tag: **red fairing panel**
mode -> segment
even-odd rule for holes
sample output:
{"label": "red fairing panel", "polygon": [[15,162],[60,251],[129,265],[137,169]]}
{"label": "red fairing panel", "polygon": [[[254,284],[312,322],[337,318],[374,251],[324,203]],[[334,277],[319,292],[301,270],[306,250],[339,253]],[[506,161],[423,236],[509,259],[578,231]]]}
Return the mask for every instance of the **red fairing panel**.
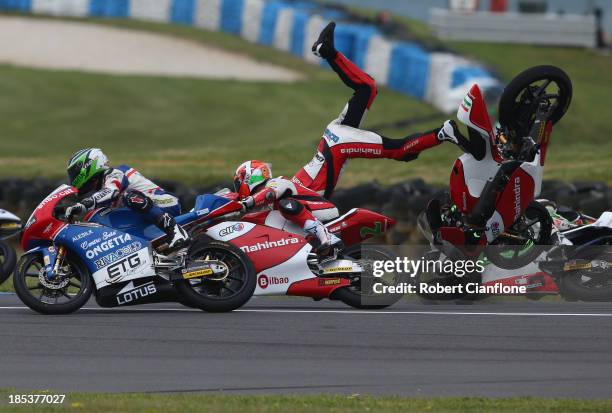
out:
{"label": "red fairing panel", "polygon": [[525,170],[518,168],[511,176],[504,190],[499,197],[496,206],[496,210],[501,214],[506,228],[512,226],[533,200],[535,183],[533,179]]}
{"label": "red fairing panel", "polygon": [[450,180],[450,192],[452,201],[459,209],[463,214],[468,213],[472,210],[478,199],[470,195],[467,185],[461,160],[457,159],[453,167]]}
{"label": "red fairing panel", "polygon": [[328,298],[336,289],[350,285],[350,281],[342,278],[313,278],[296,282],[291,285],[287,291],[287,295],[302,296],[317,298]]}
{"label": "red fairing panel", "polygon": [[346,246],[354,245],[380,234],[386,231],[395,224],[395,220],[387,216],[363,209],[357,208],[350,212],[340,219],[329,224],[328,227],[330,231],[340,237]]}
{"label": "red fairing panel", "polygon": [[539,272],[534,274],[522,275],[496,280],[484,283],[485,286],[490,285],[500,284],[503,286],[525,286],[528,294],[530,293],[549,294],[558,294],[559,290],[557,285],[554,281],[551,276],[544,272]]}
{"label": "red fairing panel", "polygon": [[28,221],[22,234],[21,243],[21,247],[27,251],[30,247],[31,242],[35,240],[53,240],[58,233],[68,224],[59,220],[53,216],[53,210],[60,200],[71,195],[78,194],[75,188],[64,186],[59,188],[43,200],[37,207]]}
{"label": "red fairing panel", "polygon": [[298,253],[307,242],[306,240],[296,235],[283,231],[268,227],[264,227],[257,225],[247,233],[230,241],[234,245],[246,253],[254,264],[257,273],[278,265],[286,261]]}

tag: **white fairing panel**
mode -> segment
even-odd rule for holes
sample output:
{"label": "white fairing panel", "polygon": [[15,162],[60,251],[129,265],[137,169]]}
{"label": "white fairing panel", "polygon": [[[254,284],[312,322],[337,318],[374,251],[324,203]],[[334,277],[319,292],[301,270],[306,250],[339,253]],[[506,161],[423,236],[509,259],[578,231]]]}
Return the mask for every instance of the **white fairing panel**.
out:
{"label": "white fairing panel", "polygon": [[540,195],[541,191],[543,176],[543,167],[540,163],[540,154],[537,154],[532,162],[524,162],[520,167],[533,178],[534,182],[534,198]]}
{"label": "white fairing panel", "polygon": [[0,210],[0,221],[5,221],[16,222],[20,221],[20,218],[12,213],[8,211],[1,209]]}
{"label": "white fairing panel", "polygon": [[223,241],[228,242],[243,235],[244,235],[254,228],[256,224],[245,222],[227,221],[229,222],[224,222],[211,227],[205,233],[214,239]]}
{"label": "white fairing panel", "polygon": [[474,197],[479,198],[486,183],[495,176],[500,166],[500,164],[493,159],[489,150],[487,150],[485,158],[483,160],[479,161],[470,154],[466,153],[460,156],[460,160],[463,166],[465,181],[469,194]]}
{"label": "white fairing panel", "polygon": [[281,213],[277,210],[273,210],[266,216],[265,225],[270,227],[275,228],[292,233],[300,235],[306,235],[302,228],[283,217]]}
{"label": "white fairing panel", "polygon": [[309,244],[305,244],[293,257],[279,265],[264,270],[257,274],[257,285],[254,295],[286,295],[288,289],[293,283],[315,277],[307,265],[307,258],[312,248]]}
{"label": "white fairing panel", "polygon": [[604,227],[612,228],[612,212],[607,211],[602,214],[593,225],[593,226]]}
{"label": "white fairing panel", "polygon": [[101,268],[92,275],[98,289],[102,288],[115,283],[120,282],[155,276],[156,274],[154,267],[152,256],[148,247],[139,250],[134,255]]}

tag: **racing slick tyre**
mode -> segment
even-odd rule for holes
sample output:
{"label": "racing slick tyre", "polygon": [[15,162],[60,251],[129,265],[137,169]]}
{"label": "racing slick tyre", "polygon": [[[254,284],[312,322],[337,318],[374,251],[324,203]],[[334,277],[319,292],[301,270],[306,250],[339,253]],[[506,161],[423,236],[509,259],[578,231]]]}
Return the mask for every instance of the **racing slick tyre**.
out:
{"label": "racing slick tyre", "polygon": [[538,104],[544,100],[557,105],[549,119],[554,125],[562,118],[568,109],[571,102],[573,92],[572,83],[567,74],[558,67],[547,65],[531,67],[517,75],[505,88],[499,103],[499,122],[504,126],[515,132],[518,137],[528,136],[530,132],[534,122]]}
{"label": "racing slick tyre", "polygon": [[339,258],[347,258],[358,262],[364,270],[361,276],[351,280],[351,285],[339,288],[332,293],[329,299],[339,300],[352,307],[359,309],[380,309],[385,308],[399,301],[403,296],[403,294],[378,294],[374,292],[373,287],[374,283],[382,283],[388,285],[399,285],[402,281],[402,277],[396,271],[391,274],[386,274],[382,277],[378,278],[373,276],[373,261],[383,260],[384,261],[391,261],[394,259],[393,254],[380,247],[366,244],[358,244],[345,249],[339,254]]}
{"label": "racing slick tyre", "polygon": [[93,281],[89,271],[79,260],[68,255],[64,259],[60,266],[62,274],[57,276],[52,280],[47,279],[43,272],[44,265],[42,254],[26,254],[20,260],[13,275],[13,284],[16,292],[21,301],[31,309],[39,313],[53,315],[74,313],[87,303],[93,291]]}
{"label": "racing slick tyre", "polygon": [[11,246],[4,242],[0,240],[0,284],[4,283],[10,276],[15,269],[16,261],[16,255],[15,251]]}
{"label": "racing slick tyre", "polygon": [[208,312],[229,312],[241,307],[252,297],[256,287],[256,271],[248,256],[240,249],[228,243],[217,241],[212,241],[206,236],[195,240],[188,252],[188,261],[203,260],[220,260],[228,266],[229,271],[222,280],[213,280],[202,278],[187,280],[182,280],[176,283],[176,288],[188,306],[201,309]]}
{"label": "racing slick tyre", "polygon": [[[491,246],[487,247],[486,256],[492,263],[500,268],[511,270],[521,268],[531,263],[544,252],[551,242],[551,238],[553,222],[549,212],[543,205],[536,201],[532,201],[528,206],[523,215],[506,231],[507,235],[501,234]],[[518,237],[522,240],[519,242],[515,241]]]}
{"label": "racing slick tyre", "polygon": [[[607,266],[604,268],[586,269],[576,270],[563,274],[558,283],[562,296],[576,300],[595,302],[602,302],[612,301],[612,267]],[[582,251],[579,256],[573,257],[575,259],[612,262],[612,253],[607,249],[610,247],[593,246],[592,248]]]}

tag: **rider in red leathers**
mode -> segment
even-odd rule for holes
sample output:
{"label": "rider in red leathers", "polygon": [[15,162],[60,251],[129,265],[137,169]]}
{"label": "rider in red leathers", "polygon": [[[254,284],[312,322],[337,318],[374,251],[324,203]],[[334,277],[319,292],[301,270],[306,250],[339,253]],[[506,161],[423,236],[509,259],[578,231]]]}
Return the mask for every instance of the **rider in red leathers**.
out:
{"label": "rider in red leathers", "polygon": [[283,177],[272,179],[270,165],[260,161],[249,161],[242,164],[236,172],[234,180],[235,189],[247,210],[267,205],[279,210],[286,219],[298,225],[315,239],[320,251],[327,251],[340,244],[340,240],[328,231],[321,221],[329,221],[339,216],[337,207],[328,200],[334,190],[341,172],[349,158],[381,158],[408,161],[416,159],[420,152],[448,141],[457,144],[458,126],[452,121],[446,121],[441,128],[399,139],[393,139],[381,136],[376,133],[360,129],[361,124],[377,94],[377,88],[374,80],[334,48],[334,38],[335,23],[331,22],[322,32],[312,48],[313,53],[325,59],[345,84],[355,90],[353,95],[338,118],[328,125],[312,160],[290,179]]}

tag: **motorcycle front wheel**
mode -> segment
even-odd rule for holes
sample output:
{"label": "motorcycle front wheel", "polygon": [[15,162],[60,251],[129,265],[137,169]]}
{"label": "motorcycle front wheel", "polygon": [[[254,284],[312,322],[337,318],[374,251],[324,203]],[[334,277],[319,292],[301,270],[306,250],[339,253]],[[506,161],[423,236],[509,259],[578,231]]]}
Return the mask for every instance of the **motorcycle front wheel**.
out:
{"label": "motorcycle front wheel", "polygon": [[8,279],[12,273],[15,267],[16,263],[16,254],[14,249],[9,245],[3,241],[0,241],[0,284],[4,283]]}
{"label": "motorcycle front wheel", "polygon": [[240,308],[252,297],[256,287],[256,274],[254,266],[246,254],[238,248],[228,243],[217,241],[210,241],[207,237],[194,242],[189,251],[188,256],[189,261],[208,260],[222,261],[230,269],[222,280],[211,280],[204,278],[178,281],[175,285],[177,290],[188,306],[201,309],[208,312],[228,312]]}
{"label": "motorcycle front wheel", "polygon": [[546,246],[550,245],[552,230],[552,219],[548,211],[543,205],[536,201],[532,201],[528,206],[524,213],[515,223],[496,239],[494,243],[486,249],[486,256],[493,264],[503,269],[509,269],[509,270],[521,268],[533,262],[545,250]]}
{"label": "motorcycle front wheel", "polygon": [[89,271],[79,260],[68,255],[64,258],[59,268],[61,273],[50,280],[44,275],[44,266],[42,254],[28,254],[21,258],[13,275],[13,284],[16,292],[21,301],[31,309],[39,313],[53,315],[74,313],[87,303],[93,291],[93,282]]}

